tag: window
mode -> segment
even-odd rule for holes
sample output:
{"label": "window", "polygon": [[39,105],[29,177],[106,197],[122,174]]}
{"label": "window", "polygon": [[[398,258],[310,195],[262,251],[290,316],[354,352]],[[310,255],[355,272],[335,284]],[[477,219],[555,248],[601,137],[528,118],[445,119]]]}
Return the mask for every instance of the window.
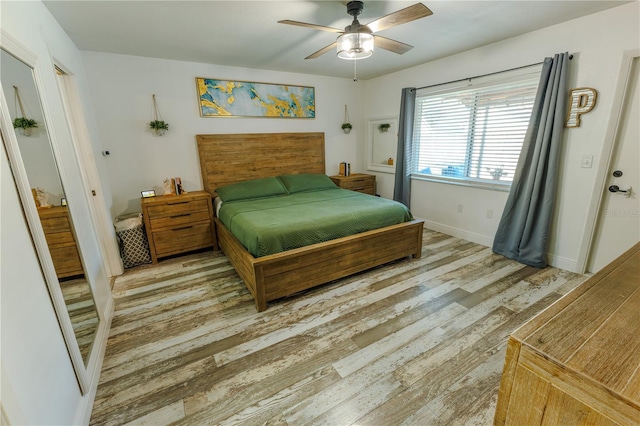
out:
{"label": "window", "polygon": [[473,81],[463,87],[454,83],[417,92],[414,128],[413,173],[426,177],[454,182],[463,182],[473,184],[493,184],[509,186],[513,178],[535,98],[540,72],[538,66],[533,74],[530,69],[524,74],[509,77],[501,75],[500,80],[479,82]]}

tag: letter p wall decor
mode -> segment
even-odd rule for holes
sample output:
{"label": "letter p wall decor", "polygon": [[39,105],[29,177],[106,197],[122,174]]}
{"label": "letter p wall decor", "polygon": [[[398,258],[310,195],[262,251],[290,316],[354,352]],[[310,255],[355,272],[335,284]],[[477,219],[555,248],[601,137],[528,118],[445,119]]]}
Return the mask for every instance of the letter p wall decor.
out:
{"label": "letter p wall decor", "polygon": [[590,88],[577,88],[570,90],[570,97],[568,117],[564,127],[568,128],[580,127],[580,115],[590,112],[595,107],[597,95],[596,89]]}

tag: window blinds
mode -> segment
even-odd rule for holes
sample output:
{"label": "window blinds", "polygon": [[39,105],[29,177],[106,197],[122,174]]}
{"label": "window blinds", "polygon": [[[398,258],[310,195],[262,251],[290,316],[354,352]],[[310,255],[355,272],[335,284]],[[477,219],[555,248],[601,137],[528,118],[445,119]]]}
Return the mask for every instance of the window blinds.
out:
{"label": "window blinds", "polygon": [[488,180],[507,183],[512,180],[530,117],[537,89],[539,73],[529,74],[504,82],[495,82],[421,93],[417,93],[414,127],[414,173],[470,180]]}

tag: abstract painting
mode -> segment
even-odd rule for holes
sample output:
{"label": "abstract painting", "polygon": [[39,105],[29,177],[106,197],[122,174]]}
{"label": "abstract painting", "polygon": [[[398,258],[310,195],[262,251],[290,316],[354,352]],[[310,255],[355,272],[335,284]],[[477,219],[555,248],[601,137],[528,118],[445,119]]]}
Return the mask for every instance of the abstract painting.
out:
{"label": "abstract painting", "polygon": [[311,87],[214,79],[208,78],[196,78],[200,112],[201,117],[267,117],[290,118],[315,118],[315,89]]}

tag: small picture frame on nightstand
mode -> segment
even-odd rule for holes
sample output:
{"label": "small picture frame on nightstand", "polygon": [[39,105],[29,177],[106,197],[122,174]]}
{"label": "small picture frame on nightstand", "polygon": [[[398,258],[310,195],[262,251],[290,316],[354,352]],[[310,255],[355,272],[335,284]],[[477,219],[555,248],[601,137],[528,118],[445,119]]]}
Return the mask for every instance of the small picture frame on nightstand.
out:
{"label": "small picture frame on nightstand", "polygon": [[142,198],[146,198],[155,197],[156,195],[155,190],[142,190],[141,193]]}

